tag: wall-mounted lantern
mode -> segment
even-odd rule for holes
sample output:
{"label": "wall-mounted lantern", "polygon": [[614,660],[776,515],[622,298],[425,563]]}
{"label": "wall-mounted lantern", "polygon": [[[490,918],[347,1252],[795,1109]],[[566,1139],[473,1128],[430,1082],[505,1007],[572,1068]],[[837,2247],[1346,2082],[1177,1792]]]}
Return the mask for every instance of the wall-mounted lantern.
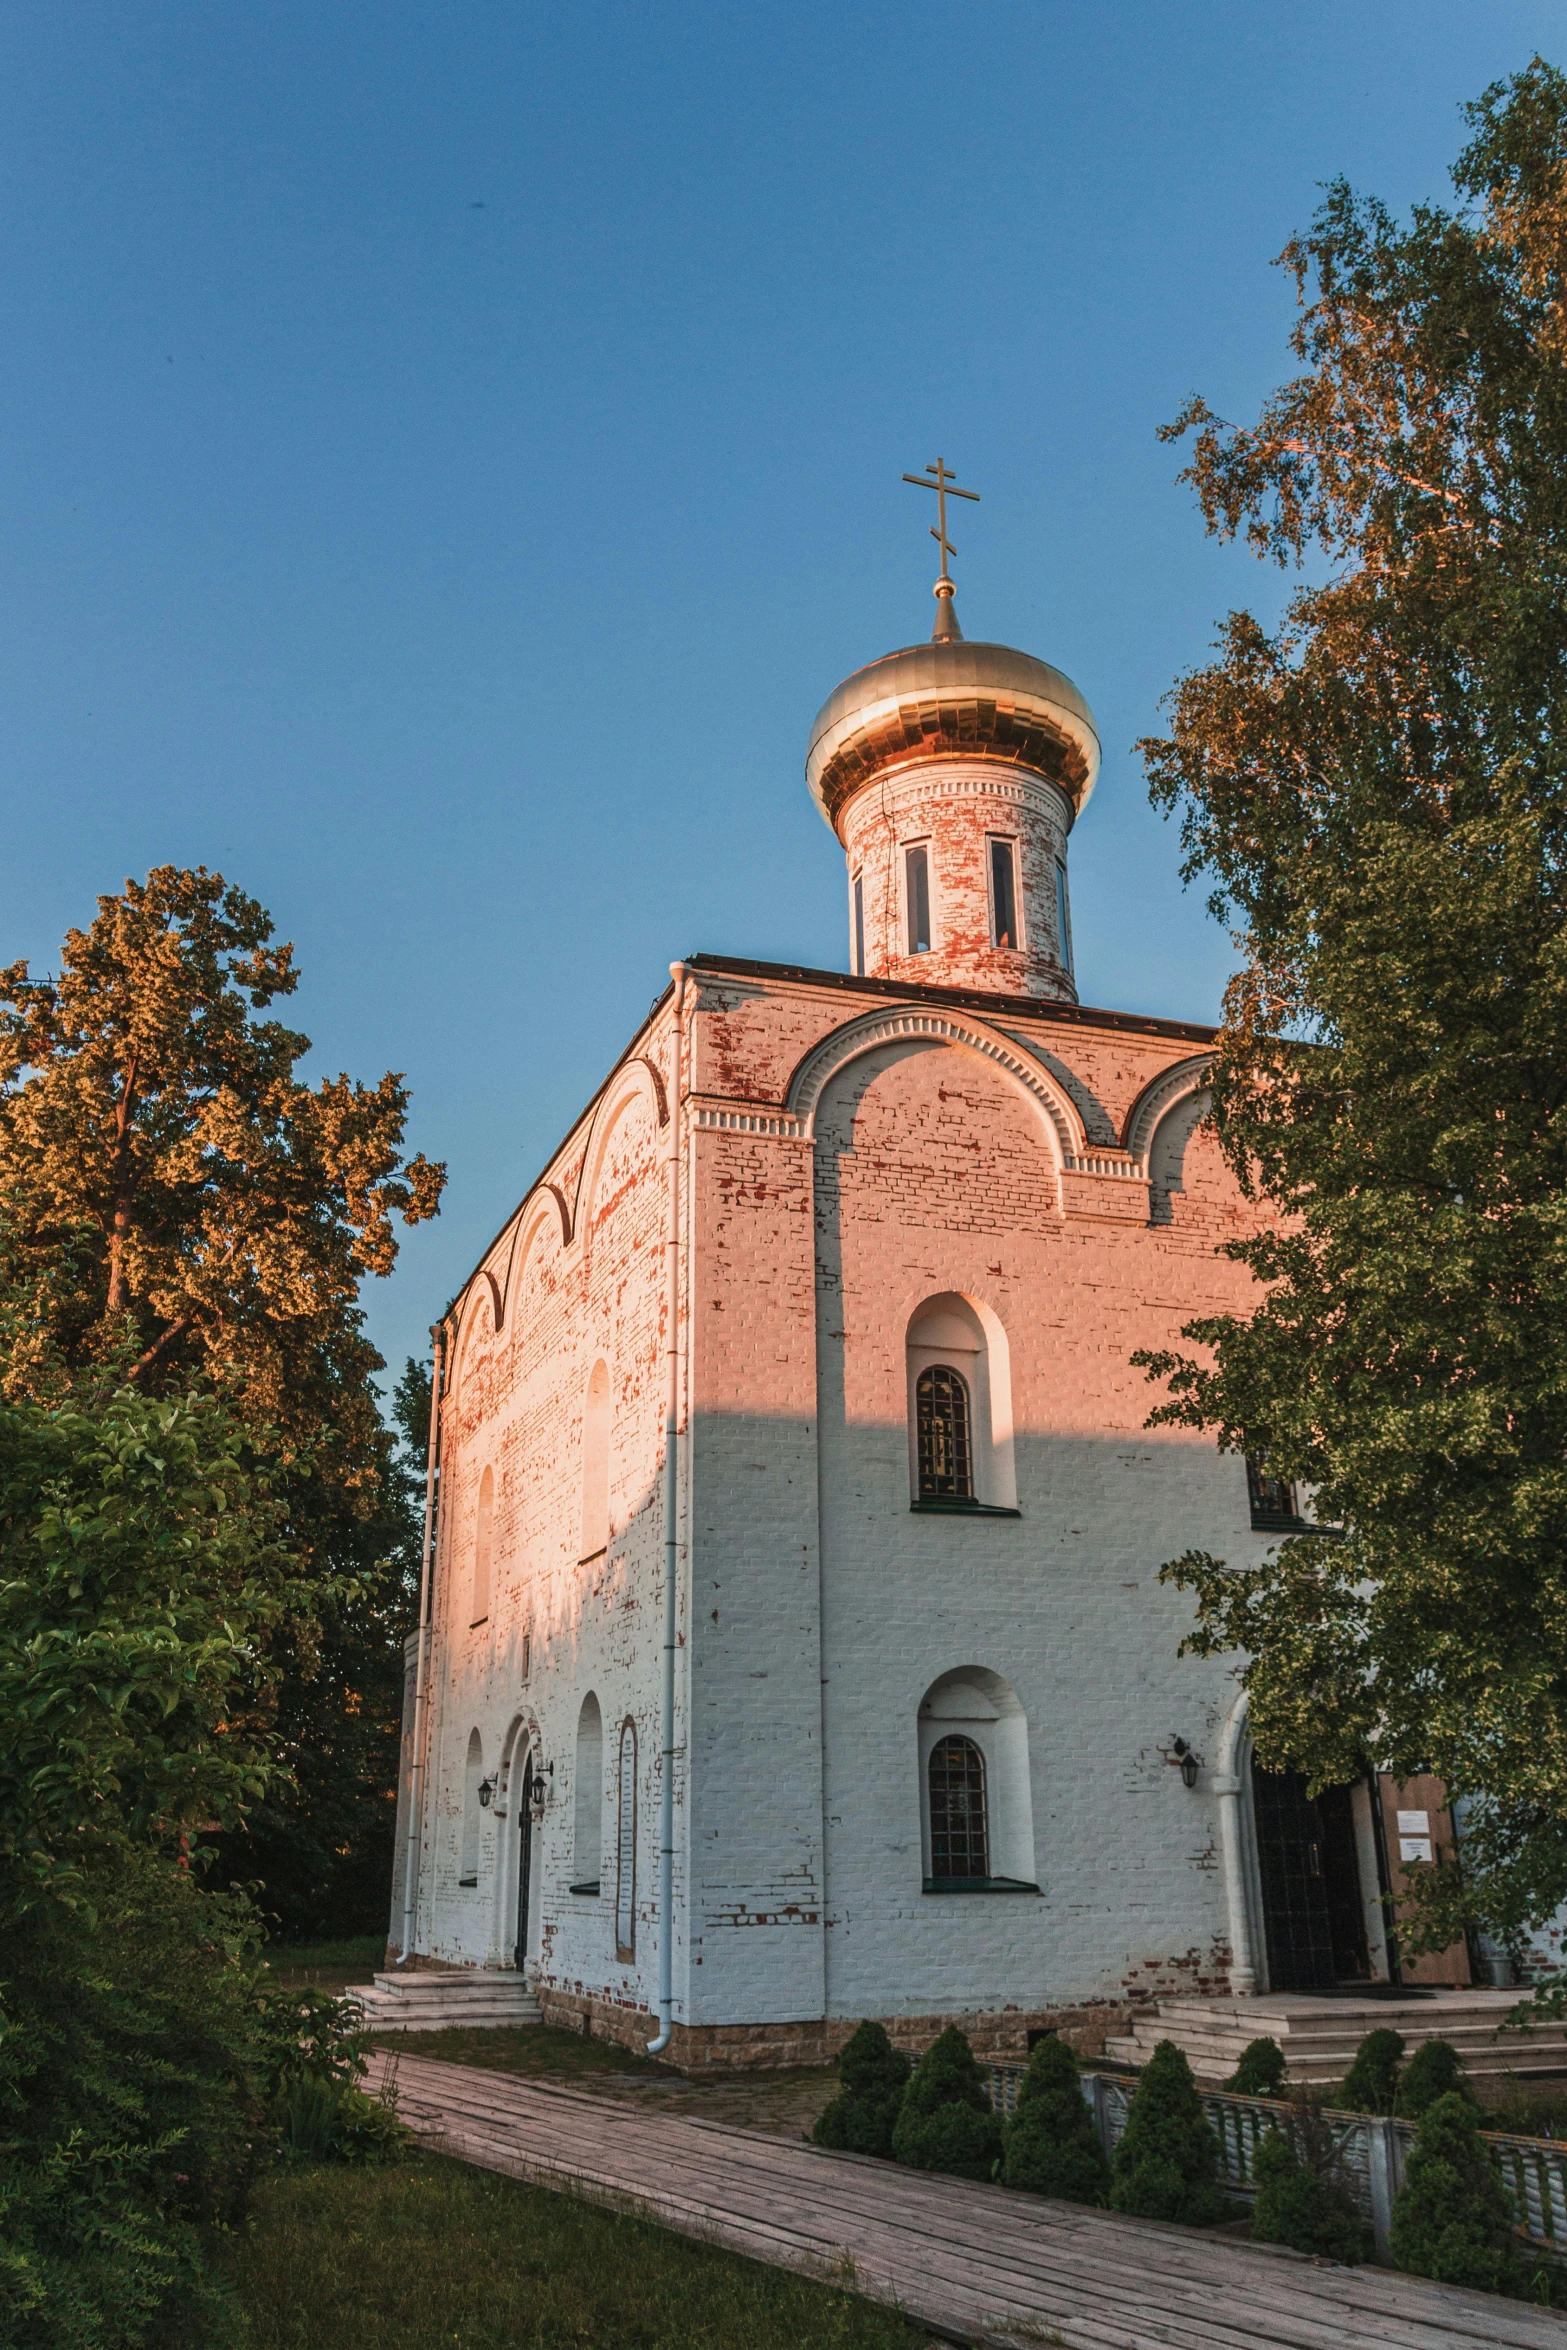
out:
{"label": "wall-mounted lantern", "polygon": [[485,1778],[480,1784],[477,1792],[480,1806],[486,1810],[490,1807],[495,1791],[495,1782],[489,1778]]}
{"label": "wall-mounted lantern", "polygon": [[1175,1737],[1172,1743],[1172,1749],[1177,1761],[1184,1784],[1189,1790],[1195,1788],[1199,1774],[1199,1761],[1195,1753],[1183,1738]]}

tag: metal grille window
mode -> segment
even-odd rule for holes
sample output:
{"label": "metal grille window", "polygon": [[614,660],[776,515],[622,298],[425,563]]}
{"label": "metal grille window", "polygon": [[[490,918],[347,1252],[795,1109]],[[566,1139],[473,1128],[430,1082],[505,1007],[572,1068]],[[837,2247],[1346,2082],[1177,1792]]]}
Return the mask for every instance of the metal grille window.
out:
{"label": "metal grille window", "polygon": [[937,1740],[928,1765],[932,1876],[936,1881],[986,1879],[990,1875],[984,1757],[979,1748],[970,1738],[953,1732]]}
{"label": "metal grille window", "polygon": [[969,1399],[965,1382],[959,1373],[947,1365],[935,1365],[920,1372],[916,1386],[916,1404],[919,1498],[924,1499],[974,1499]]}
{"label": "metal grille window", "polygon": [[1251,1518],[1254,1529],[1293,1527],[1298,1521],[1297,1500],[1294,1485],[1268,1472],[1264,1464],[1248,1457],[1246,1462]]}

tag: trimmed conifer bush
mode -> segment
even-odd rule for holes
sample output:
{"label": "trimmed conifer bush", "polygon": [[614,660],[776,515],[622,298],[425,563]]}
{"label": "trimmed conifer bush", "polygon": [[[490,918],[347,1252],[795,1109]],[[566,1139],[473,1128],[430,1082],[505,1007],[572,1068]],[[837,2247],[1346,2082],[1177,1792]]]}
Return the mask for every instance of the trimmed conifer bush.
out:
{"label": "trimmed conifer bush", "polygon": [[1224,2085],[1231,2093],[1281,2099],[1286,2086],[1286,2057],[1280,2045],[1270,2037],[1260,2037],[1251,2041],[1244,2050],[1234,2073]]}
{"label": "trimmed conifer bush", "polygon": [[1160,2041],[1140,2078],[1112,2167],[1110,2207],[1127,2214],[1200,2226],[1213,2224],[1231,2215],[1217,2183],[1217,2148],[1186,2056],[1171,2040]]}
{"label": "trimmed conifer bush", "polygon": [[1437,2098],[1421,2119],[1392,2215],[1391,2249],[1398,2268],[1446,2283],[1517,2295],[1526,2289],[1527,2273],[1499,2172],[1480,2136],[1474,2108],[1463,2095],[1451,2091]]}
{"label": "trimmed conifer bush", "polygon": [[911,2070],[909,2057],[893,2046],[882,2024],[865,2020],[846,2043],[839,2060],[840,2092],[817,2119],[812,2135],[819,2146],[877,2156],[891,2156],[893,2132]]}
{"label": "trimmed conifer bush", "polygon": [[1434,2039],[1420,2046],[1399,2077],[1393,2109],[1398,2118],[1418,2122],[1439,2097],[1455,2092],[1474,2102],[1457,2051],[1445,2041]]}
{"label": "trimmed conifer bush", "polygon": [[1306,2163],[1289,2134],[1275,2128],[1265,2135],[1256,2151],[1252,2176],[1257,2189],[1252,2231],[1254,2241],[1274,2243],[1348,2264],[1370,2260],[1373,2250],[1372,2232],[1354,2209],[1342,2184]]}
{"label": "trimmed conifer bush", "polygon": [[1376,2028],[1363,2037],[1337,2102],[1347,2110],[1385,2115],[1392,2112],[1405,2045],[1402,2035],[1389,2028]]}
{"label": "trimmed conifer bush", "polygon": [[966,2035],[955,2026],[944,2031],[917,2064],[908,2082],[893,2133],[892,2150],[896,2160],[911,2167],[979,2179],[991,2179],[1001,2151],[1001,2123],[990,2107],[986,2086]]}
{"label": "trimmed conifer bush", "polygon": [[1107,2198],[1110,2175],[1091,2112],[1083,2096],[1077,2059],[1069,2046],[1053,2034],[1040,2040],[1033,2050],[1018,2095],[1017,2111],[1004,2123],[1002,2180],[1006,2185],[1065,2200],[1101,2206]]}

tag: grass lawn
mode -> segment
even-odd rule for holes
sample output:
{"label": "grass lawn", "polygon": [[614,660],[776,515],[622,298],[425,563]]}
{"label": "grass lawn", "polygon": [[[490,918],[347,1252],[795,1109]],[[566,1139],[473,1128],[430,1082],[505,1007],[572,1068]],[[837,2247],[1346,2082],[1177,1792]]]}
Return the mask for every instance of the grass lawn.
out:
{"label": "grass lawn", "polygon": [[230,2248],[230,2277],[248,2321],[249,2350],[536,2350],[922,2350],[928,2336],[893,2313],[855,2297],[636,2222],[435,2156],[421,2155],[380,2171],[321,2166],[272,2174],[255,2195],[250,2222]]}
{"label": "grass lawn", "polygon": [[384,1934],[299,1944],[270,1943],[262,1954],[282,1985],[290,1988],[311,1985],[336,1994],[351,1985],[367,1983],[373,1973],[383,1967],[386,1947]]}

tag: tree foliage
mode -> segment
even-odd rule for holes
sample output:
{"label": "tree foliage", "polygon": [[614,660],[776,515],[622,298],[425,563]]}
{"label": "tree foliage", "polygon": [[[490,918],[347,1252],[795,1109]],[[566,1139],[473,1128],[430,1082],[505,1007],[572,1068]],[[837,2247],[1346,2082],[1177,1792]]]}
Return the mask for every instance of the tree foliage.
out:
{"label": "tree foliage", "polygon": [[1001,2154],[1001,2124],[992,2110],[982,2074],[966,2035],[956,2026],[948,2026],[919,2060],[908,2082],[893,2131],[892,2150],[896,2160],[912,2167],[988,2181]]}
{"label": "tree foliage", "polygon": [[[90,928],[67,934],[58,978],[35,980],[21,963],[0,975],[0,1391],[16,1399],[90,1398],[117,1377],[153,1395],[186,1393],[193,1380],[223,1389],[268,1457],[286,1540],[317,1592],[308,1622],[285,1611],[267,1631],[273,1668],[236,1700],[231,1732],[286,1762],[254,1796],[245,1830],[227,1827],[223,1862],[233,1880],[258,1881],[283,1931],[363,1930],[383,1913],[391,1846],[404,1634],[417,1567],[419,1497],[381,1411],[374,1380],[382,1362],[364,1334],[358,1285],[395,1261],[394,1219],[410,1225],[436,1213],[444,1170],[401,1155],[408,1097],[394,1073],[367,1087],[341,1075],[307,1085],[297,1072],[310,1041],[264,1013],[298,983],[292,956],[261,907],[217,875],[165,866],[100,902]],[[418,1416],[420,1376],[411,1367],[400,1408]]]}
{"label": "tree foliage", "polygon": [[291,1432],[331,1424],[344,1405],[362,1410],[364,1379],[379,1365],[361,1331],[356,1294],[363,1274],[388,1272],[395,1258],[394,1213],[410,1225],[436,1213],[445,1171],[400,1155],[408,1097],[393,1073],[369,1088],[342,1075],[308,1086],[295,1073],[310,1041],[276,1020],[252,1017],[297,986],[291,947],[273,944],[270,917],[219,875],[164,866],[100,902],[89,930],[68,932],[58,979],[32,979],[24,962],[0,973],[0,1195],[6,1200],[13,1279],[31,1304],[32,1337],[16,1347],[6,1384],[12,1395],[46,1382],[56,1362],[78,1367],[136,1336],[135,1379],[220,1364],[235,1376],[248,1414]]}
{"label": "tree foliage", "polygon": [[1449,2093],[1437,2099],[1421,2119],[1392,2214],[1391,2249],[1398,2268],[1450,2284],[1519,2295],[1527,2289],[1527,2270],[1498,2168],[1481,2138],[1474,2108],[1461,2094]]}
{"label": "tree foliage", "polygon": [[1256,1749],[1269,1767],[1302,1766],[1317,1784],[1352,1779],[1368,1758],[1402,1778],[1431,1769],[1469,1801],[1465,1870],[1418,1871],[1424,1945],[1443,1946],[1476,1911],[1505,1933],[1550,1913],[1567,1889],[1567,675],[1567,79],[1540,60],[1466,109],[1472,137],[1455,164],[1456,207],[1418,206],[1405,224],[1339,182],[1282,258],[1300,297],[1296,373],[1245,428],[1192,401],[1169,432],[1194,435],[1187,473],[1211,532],[1312,571],[1272,630],[1246,611],[1230,615],[1212,663],[1178,684],[1168,737],[1144,745],[1155,801],[1182,815],[1187,876],[1207,874],[1244,957],[1228,992],[1213,1081],[1216,1127],[1230,1166],[1263,1208],[1261,1231],[1230,1249],[1259,1282],[1256,1311],[1192,1324],[1193,1351],[1141,1358],[1169,1387],[1157,1419],[1206,1430],[1314,1494],[1319,1533],[1288,1538],[1259,1569],[1192,1552],[1165,1571],[1197,1596],[1196,1650],[1244,1650]]}
{"label": "tree foliage", "polygon": [[875,2156],[890,2157],[894,2129],[911,2069],[908,2056],[893,2046],[882,2024],[870,2020],[860,2023],[839,2057],[840,2092],[817,2117],[812,2136],[820,2146]]}
{"label": "tree foliage", "polygon": [[0,1405],[0,1914],[17,1915],[41,1895],[87,1900],[96,1863],[133,1846],[179,1846],[211,1823],[232,1823],[276,1768],[264,1745],[238,1725],[275,1674],[267,1643],[286,1617],[308,1644],[312,1599],[281,1536],[283,1513],[243,1428],[221,1397],[199,1393],[154,1398],[123,1388],[91,1410],[72,1400],[54,1411],[38,1404]]}
{"label": "tree foliage", "polygon": [[1129,2109],[1126,2127],[1115,2151],[1109,2200],[1112,2209],[1137,2216],[1195,2225],[1211,2225],[1229,2216],[1229,2209],[1217,2181],[1217,2146],[1186,2056],[1173,2041],[1160,2041],[1141,2075]]}
{"label": "tree foliage", "polygon": [[1098,2206],[1108,2199],[1109,2171],[1090,2109],[1083,2096],[1078,2062],[1073,2051],[1058,2035],[1048,2034],[1035,2045],[1018,2093],[1017,2110],[1004,2124],[1003,2184],[1061,2199]]}

